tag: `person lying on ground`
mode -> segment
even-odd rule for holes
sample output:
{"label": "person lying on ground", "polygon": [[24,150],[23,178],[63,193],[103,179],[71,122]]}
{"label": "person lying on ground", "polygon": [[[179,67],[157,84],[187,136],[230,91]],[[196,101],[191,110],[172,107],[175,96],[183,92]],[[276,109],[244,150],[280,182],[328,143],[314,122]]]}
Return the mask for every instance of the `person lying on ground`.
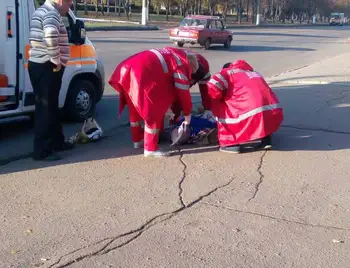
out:
{"label": "person lying on ground", "polygon": [[[161,49],[153,49],[142,51],[127,58],[118,65],[110,78],[109,83],[120,95],[120,102],[119,113],[121,113],[127,104],[129,111],[132,139],[135,148],[141,148],[144,139],[144,157],[151,156],[157,157],[170,156],[169,152],[161,151],[158,146],[159,134],[163,128],[164,122],[164,118],[172,103],[177,99],[180,101],[182,111],[185,117],[185,123],[189,125],[191,118],[192,102],[190,93],[191,79],[192,74],[197,72],[198,68],[198,62],[196,56],[183,50],[179,49],[175,52],[173,48],[166,47]],[[143,120],[145,121],[145,129],[140,125]]]}
{"label": "person lying on ground", "polygon": [[218,136],[220,147],[220,151],[231,153],[241,153],[241,144],[248,143],[252,141],[261,140],[258,149],[269,149],[272,147],[271,140],[271,134],[278,130],[283,120],[283,110],[280,105],[277,97],[261,75],[257,72],[244,60],[239,60],[233,63],[226,63],[220,72],[214,74],[207,84],[209,95],[212,99],[212,111],[217,120],[218,128]]}

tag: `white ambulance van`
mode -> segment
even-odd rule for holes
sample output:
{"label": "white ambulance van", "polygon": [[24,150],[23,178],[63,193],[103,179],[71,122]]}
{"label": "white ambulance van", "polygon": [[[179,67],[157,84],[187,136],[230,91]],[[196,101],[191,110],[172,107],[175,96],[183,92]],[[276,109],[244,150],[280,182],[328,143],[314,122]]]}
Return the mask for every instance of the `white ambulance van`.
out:
{"label": "white ambulance van", "polygon": [[[37,0],[0,0],[0,124],[2,120],[25,115],[32,115],[35,108],[35,99],[28,73],[29,45],[29,28],[31,16],[39,5]],[[66,118],[73,121],[81,121],[91,116],[94,112],[96,104],[102,98],[105,84],[105,77],[103,64],[97,58],[96,51],[92,43],[85,34],[84,23],[76,18],[71,10],[63,19],[68,30],[70,45],[70,59],[64,73],[59,100],[59,106],[62,110]]]}

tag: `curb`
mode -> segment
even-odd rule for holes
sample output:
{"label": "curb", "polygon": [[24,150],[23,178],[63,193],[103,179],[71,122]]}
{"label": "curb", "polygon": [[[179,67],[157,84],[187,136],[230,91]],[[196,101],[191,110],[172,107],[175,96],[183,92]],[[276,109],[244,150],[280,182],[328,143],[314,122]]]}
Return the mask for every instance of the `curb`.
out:
{"label": "curb", "polygon": [[86,27],[86,31],[153,31],[160,30],[160,28],[156,26],[102,26],[100,27]]}
{"label": "curb", "polygon": [[233,29],[238,28],[242,29],[257,28],[303,28],[312,27],[310,28],[316,27],[320,27],[329,26],[329,24],[324,23],[320,24],[322,23],[318,24],[273,24],[249,25],[236,25],[227,27],[227,29]]}
{"label": "curb", "polygon": [[284,81],[280,81],[276,80],[278,81],[267,81],[269,85],[273,86],[274,85],[325,85],[344,86],[348,86],[350,85],[350,81],[349,83],[339,82],[333,81],[335,82],[327,81],[320,81],[314,80],[316,81],[308,80],[294,80],[296,81],[290,80]]}
{"label": "curb", "polygon": [[[275,24],[247,25],[241,25],[237,24],[232,26],[227,27],[227,29],[250,29],[257,28],[255,29],[262,28],[295,28],[320,27],[329,26],[329,24]],[[168,29],[163,27],[161,28],[157,26],[105,26],[97,27],[91,26],[93,27],[86,27],[86,31],[152,31]]]}

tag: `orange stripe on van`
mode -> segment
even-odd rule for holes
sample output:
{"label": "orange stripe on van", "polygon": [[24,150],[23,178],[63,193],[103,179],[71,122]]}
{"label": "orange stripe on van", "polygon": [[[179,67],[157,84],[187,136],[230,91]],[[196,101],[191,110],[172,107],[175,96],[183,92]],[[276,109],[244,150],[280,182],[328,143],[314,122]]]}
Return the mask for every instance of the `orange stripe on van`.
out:
{"label": "orange stripe on van", "polygon": [[[96,63],[96,61],[94,60],[87,60],[85,61],[69,61],[67,62],[67,66],[83,65],[97,64]],[[28,63],[25,63],[24,66],[25,69],[28,69]]]}
{"label": "orange stripe on van", "polygon": [[68,66],[81,65],[85,65],[96,64],[96,61],[94,60],[88,60],[86,61],[68,61],[67,64]]}
{"label": "orange stripe on van", "polygon": [[80,45],[82,46],[71,45],[70,48],[70,57],[71,59],[82,58],[94,58],[96,57],[96,53],[95,50],[92,45]]}
{"label": "orange stripe on van", "polygon": [[25,47],[25,59],[28,60],[29,58],[29,54],[30,46],[28,43]]}
{"label": "orange stripe on van", "polygon": [[[89,58],[94,58],[96,57],[96,53],[95,50],[92,45],[79,45],[81,46],[74,45],[70,45],[70,59]],[[25,47],[25,59],[28,60],[29,58],[29,54],[30,46],[28,43]]]}

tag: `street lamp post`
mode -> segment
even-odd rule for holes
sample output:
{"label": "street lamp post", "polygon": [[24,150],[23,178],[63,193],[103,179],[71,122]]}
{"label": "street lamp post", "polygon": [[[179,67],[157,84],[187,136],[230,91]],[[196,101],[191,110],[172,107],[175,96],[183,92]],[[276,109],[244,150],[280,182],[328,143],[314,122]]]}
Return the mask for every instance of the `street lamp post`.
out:
{"label": "street lamp post", "polygon": [[147,0],[142,0],[142,17],[141,21],[142,25],[147,25],[147,19],[148,11]]}
{"label": "street lamp post", "polygon": [[257,26],[260,25],[260,0],[256,0],[257,2],[257,9],[256,24]]}

